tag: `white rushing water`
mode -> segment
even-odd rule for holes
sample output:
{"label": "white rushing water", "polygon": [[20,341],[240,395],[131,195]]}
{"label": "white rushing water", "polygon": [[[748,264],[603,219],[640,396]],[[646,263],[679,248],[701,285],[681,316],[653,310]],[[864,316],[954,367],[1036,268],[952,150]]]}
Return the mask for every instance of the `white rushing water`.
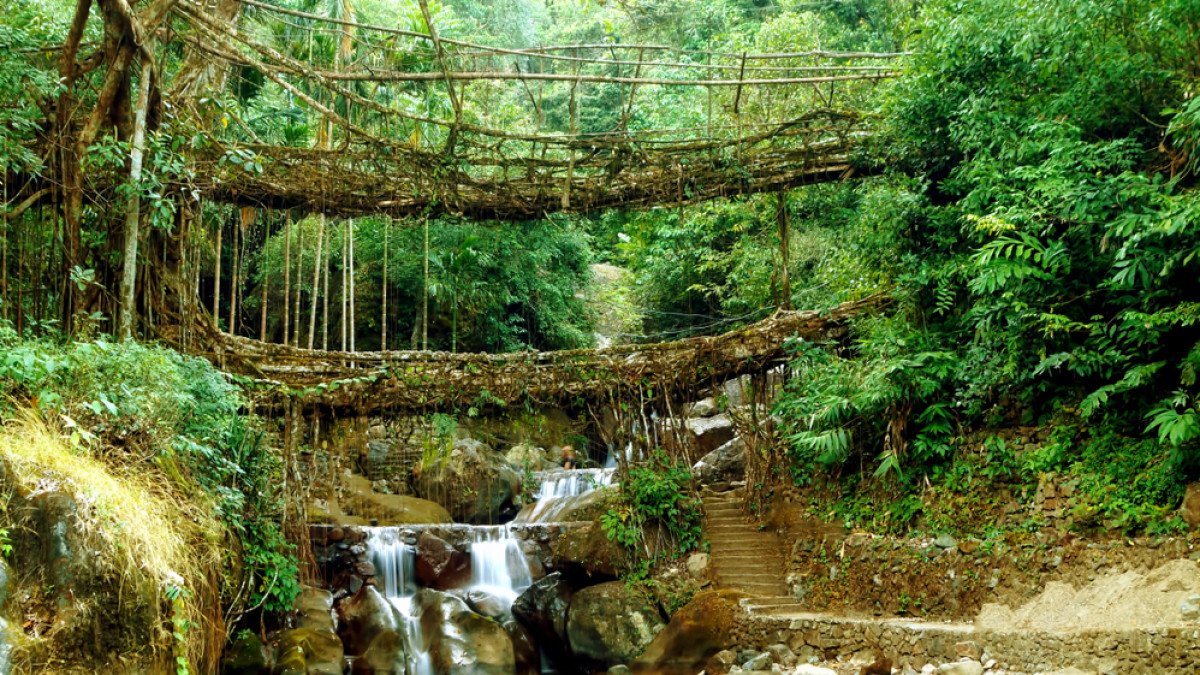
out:
{"label": "white rushing water", "polygon": [[530,568],[519,541],[507,526],[476,526],[471,528],[473,539],[470,547],[471,563],[471,576],[470,589],[484,591],[500,599],[509,607],[519,594],[533,584]]}
{"label": "white rushing water", "polygon": [[384,595],[397,610],[403,622],[404,650],[410,675],[434,675],[431,658],[428,649],[428,642],[422,632],[419,617],[413,615],[413,597],[418,589],[415,572],[415,548],[403,542],[399,528],[376,527],[367,529],[366,541],[368,558],[375,568],[377,579],[381,582]]}
{"label": "white rushing water", "polygon": [[[405,651],[409,675],[434,675],[427,636],[423,635],[420,617],[414,614],[413,599],[420,587],[415,574],[416,548],[403,541],[402,529],[394,527],[368,527],[366,543],[368,558],[375,567],[377,579],[385,596],[396,609],[404,625]],[[533,583],[530,567],[519,541],[507,526],[451,526],[464,529],[470,538],[471,578],[467,591],[476,590],[484,592],[498,599],[507,610],[518,595]]]}
{"label": "white rushing water", "polygon": [[612,486],[616,468],[605,468],[599,469],[564,469],[534,473],[534,478],[540,482],[536,503],[527,508],[517,517],[517,522],[527,523],[538,522],[556,522],[565,511],[579,502],[579,498],[597,489]]}

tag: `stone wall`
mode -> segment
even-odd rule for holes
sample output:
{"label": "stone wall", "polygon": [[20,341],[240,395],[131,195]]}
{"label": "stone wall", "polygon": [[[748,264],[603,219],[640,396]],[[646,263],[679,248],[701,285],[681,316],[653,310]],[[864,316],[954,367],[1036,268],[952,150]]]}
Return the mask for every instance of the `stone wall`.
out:
{"label": "stone wall", "polygon": [[1127,675],[1195,672],[1200,660],[1200,627],[1102,632],[1090,631],[1060,634],[1035,631],[1009,632],[976,631],[970,624],[930,623],[899,619],[888,620],[836,618],[815,615],[809,618],[760,617],[743,616],[735,631],[738,644],[763,649],[772,644],[785,644],[804,661],[811,657],[828,660],[857,656],[868,661],[868,655],[887,655],[899,666],[908,665],[918,670],[927,663],[943,663],[965,657],[995,662],[996,667],[1017,671],[1040,672],[1072,667],[1104,673]]}

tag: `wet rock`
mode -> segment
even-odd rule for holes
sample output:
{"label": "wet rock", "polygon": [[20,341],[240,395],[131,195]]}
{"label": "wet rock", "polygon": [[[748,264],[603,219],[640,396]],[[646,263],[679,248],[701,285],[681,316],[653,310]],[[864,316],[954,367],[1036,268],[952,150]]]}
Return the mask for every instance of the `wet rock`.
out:
{"label": "wet rock", "polygon": [[740,479],[745,473],[745,444],[740,438],[733,438],[705,455],[693,465],[692,470],[696,478],[703,483],[712,483]]}
{"label": "wet rock", "polygon": [[511,609],[514,618],[528,629],[537,643],[544,649],[551,664],[563,669],[570,661],[567,649],[567,616],[573,593],[572,586],[561,572],[554,572],[536,581],[516,598]]}
{"label": "wet rock", "polygon": [[284,631],[279,639],[277,667],[281,675],[343,675],[343,646],[337,635],[331,632],[316,632],[301,628]]}
{"label": "wet rock", "polygon": [[511,618],[501,623],[509,637],[513,646],[515,665],[515,675],[539,675],[541,671],[541,657],[536,641],[527,628],[519,622]]}
{"label": "wet rock", "polygon": [[688,418],[685,423],[687,428],[694,438],[695,446],[700,453],[707,454],[712,452],[721,446],[734,439],[735,433],[731,419],[725,413],[711,417],[703,418]]}
{"label": "wet rock", "polygon": [[405,675],[407,667],[403,636],[400,632],[389,630],[378,633],[364,652],[354,660],[350,675]]}
{"label": "wet rock", "polygon": [[469,554],[458,550],[450,543],[427,531],[421,533],[417,540],[416,549],[415,572],[418,582],[423,586],[437,590],[445,590],[463,587],[470,581],[471,569]]}
{"label": "wet rock", "polygon": [[665,625],[657,609],[644,597],[622,582],[608,582],[580,590],[574,594],[568,613],[567,630],[568,641],[574,654],[603,667],[629,662],[641,654]]}
{"label": "wet rock", "polygon": [[517,523],[543,523],[588,522],[597,520],[609,507],[610,500],[617,492],[617,488],[599,488],[581,495],[557,497],[544,503],[536,501],[526,505],[516,519]]}
{"label": "wet rock", "polygon": [[[337,510],[330,504],[328,521],[337,524],[362,524],[357,521],[372,520],[382,526],[413,524],[448,523],[452,521],[450,513],[440,504],[430,500],[407,495],[378,493],[374,489],[370,480],[362,476],[351,475],[342,478],[343,494]],[[347,515],[340,515],[342,510]]]}
{"label": "wet rock", "polygon": [[317,631],[336,631],[336,625],[332,609],[333,605],[333,595],[327,590],[311,587],[304,587],[293,603],[293,607],[297,614],[297,627]]}
{"label": "wet rock", "polygon": [[448,457],[432,466],[415,468],[412,482],[414,491],[418,496],[436,502],[446,508],[456,522],[483,524],[499,522],[500,515],[508,511],[514,511],[513,498],[519,487],[519,476],[502,455],[493,451],[474,439],[464,438],[456,440]]}
{"label": "wet rock", "polygon": [[511,612],[502,599],[490,593],[477,589],[472,589],[463,594],[463,598],[471,610],[483,616],[502,622],[511,617]]}
{"label": "wet rock", "polygon": [[512,640],[501,625],[470,610],[464,601],[451,595],[422,588],[414,597],[414,614],[420,617],[422,630],[428,642],[433,671],[441,675],[508,675],[514,672],[516,662]]}
{"label": "wet rock", "polygon": [[1200,482],[1193,482],[1187,486],[1183,500],[1180,509],[1180,516],[1192,527],[1200,526]]}
{"label": "wet rock", "polygon": [[258,636],[251,631],[246,630],[240,632],[234,640],[226,649],[222,664],[222,675],[267,675],[271,672],[270,653]]}
{"label": "wet rock", "polygon": [[956,662],[943,664],[937,668],[938,675],[982,675],[984,668],[980,662],[972,660],[965,660]]}
{"label": "wet rock", "polygon": [[607,670],[607,675],[630,675],[632,671],[631,671],[629,667],[622,664],[617,665],[613,666]]}
{"label": "wet rock", "polygon": [[402,629],[402,619],[392,604],[373,585],[364,585],[354,595],[339,603],[338,610],[341,624],[340,633],[348,654],[356,656],[365,653],[379,635],[387,633],[399,633]]}

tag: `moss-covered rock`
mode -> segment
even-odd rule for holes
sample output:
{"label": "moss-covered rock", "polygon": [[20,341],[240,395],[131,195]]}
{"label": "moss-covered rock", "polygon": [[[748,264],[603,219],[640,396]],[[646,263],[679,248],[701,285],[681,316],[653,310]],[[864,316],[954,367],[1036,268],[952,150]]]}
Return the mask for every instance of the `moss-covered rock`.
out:
{"label": "moss-covered rock", "polygon": [[605,667],[631,662],[641,654],[665,625],[657,607],[646,597],[624,582],[613,581],[582,589],[574,594],[568,613],[567,628],[568,641],[574,654],[596,665]]}

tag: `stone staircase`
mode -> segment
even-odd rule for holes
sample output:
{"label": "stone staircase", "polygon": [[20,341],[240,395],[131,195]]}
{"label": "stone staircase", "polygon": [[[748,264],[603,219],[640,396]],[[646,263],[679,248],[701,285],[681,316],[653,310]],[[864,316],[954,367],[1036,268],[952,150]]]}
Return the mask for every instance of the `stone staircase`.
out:
{"label": "stone staircase", "polygon": [[762,530],[744,514],[741,507],[742,497],[740,488],[719,492],[705,492],[702,496],[706,516],[704,533],[709,545],[712,569],[718,586],[743,591],[754,598],[782,602],[788,599],[789,591],[786,581],[787,548],[775,533]]}

